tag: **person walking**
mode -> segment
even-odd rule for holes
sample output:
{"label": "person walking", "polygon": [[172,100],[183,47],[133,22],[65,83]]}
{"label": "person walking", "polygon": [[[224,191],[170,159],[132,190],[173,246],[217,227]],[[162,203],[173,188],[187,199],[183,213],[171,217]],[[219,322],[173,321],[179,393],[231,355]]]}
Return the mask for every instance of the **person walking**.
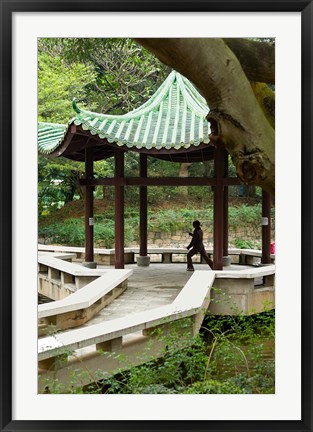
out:
{"label": "person walking", "polygon": [[193,222],[194,229],[193,233],[189,232],[189,235],[193,237],[190,243],[187,247],[189,251],[187,254],[187,271],[194,271],[193,263],[192,262],[192,258],[195,254],[199,253],[210,267],[213,270],[213,262],[208,256],[205,250],[203,243],[203,233],[200,222],[197,220]]}

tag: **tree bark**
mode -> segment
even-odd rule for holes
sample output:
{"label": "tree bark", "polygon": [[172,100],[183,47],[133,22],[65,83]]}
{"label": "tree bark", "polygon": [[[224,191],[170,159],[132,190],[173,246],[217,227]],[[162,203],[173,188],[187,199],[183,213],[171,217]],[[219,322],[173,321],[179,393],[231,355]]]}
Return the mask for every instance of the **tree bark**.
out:
{"label": "tree bark", "polygon": [[187,38],[154,38],[135,39],[153,53],[163,62],[184,75],[192,81],[206,100],[210,109],[207,118],[211,125],[210,141],[215,145],[224,145],[230,154],[239,177],[245,184],[253,184],[258,185],[273,195],[275,190],[275,168],[274,129],[268,120],[255,95],[251,85],[237,57],[224,40],[215,38]]}
{"label": "tree bark", "polygon": [[189,175],[189,169],[192,164],[192,163],[188,162],[190,163],[184,162],[186,163],[181,163],[179,170],[179,177],[188,177]]}
{"label": "tree bark", "polygon": [[[188,177],[189,175],[189,169],[192,164],[193,163],[182,163],[180,164],[179,173],[179,177]],[[184,195],[188,195],[188,187],[186,186],[182,186],[181,189],[182,194]]]}
{"label": "tree bark", "polygon": [[237,57],[248,79],[251,81],[275,84],[275,45],[265,42],[258,42],[243,38],[224,38],[224,41]]}

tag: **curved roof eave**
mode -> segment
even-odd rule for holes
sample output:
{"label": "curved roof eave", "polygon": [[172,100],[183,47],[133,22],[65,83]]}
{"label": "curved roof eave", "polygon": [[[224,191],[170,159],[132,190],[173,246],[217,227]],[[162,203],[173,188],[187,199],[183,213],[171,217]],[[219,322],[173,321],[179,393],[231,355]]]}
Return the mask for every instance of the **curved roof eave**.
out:
{"label": "curved roof eave", "polygon": [[168,77],[150,99],[141,106],[124,115],[110,115],[95,113],[78,108],[74,100],[73,107],[77,115],[66,125],[57,125],[40,123],[38,129],[38,146],[41,153],[60,156],[59,148],[64,147],[64,140],[69,128],[73,124],[79,127],[89,135],[104,141],[103,145],[108,144],[116,145],[126,150],[143,151],[153,151],[163,150],[171,152],[185,151],[191,148],[196,148],[201,144],[209,144],[210,126],[206,119],[209,109],[205,100],[188,80],[177,72],[173,70]]}

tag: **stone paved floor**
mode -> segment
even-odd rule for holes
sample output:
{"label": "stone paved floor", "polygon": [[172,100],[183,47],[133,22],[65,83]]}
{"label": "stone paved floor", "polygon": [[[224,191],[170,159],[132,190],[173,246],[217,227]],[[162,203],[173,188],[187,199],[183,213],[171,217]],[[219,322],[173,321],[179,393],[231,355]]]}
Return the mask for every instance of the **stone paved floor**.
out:
{"label": "stone paved floor", "polygon": [[[105,320],[109,320],[146,310],[171,303],[175,298],[191,276],[192,272],[186,272],[186,264],[152,264],[148,267],[139,267],[135,264],[124,266],[133,269],[133,274],[128,280],[128,287],[126,291],[93,318],[87,325],[95,324]],[[194,269],[208,269],[207,265],[196,265]]]}
{"label": "stone paved floor", "polygon": [[[128,280],[128,287],[126,291],[101,311],[85,325],[91,325],[99,323],[105,320],[109,320],[122,317],[130,314],[154,308],[171,303],[179,293],[193,273],[187,272],[185,263],[173,263],[169,264],[153,263],[148,267],[139,267],[135,264],[126,265],[125,268],[129,269],[133,269],[133,274]],[[206,264],[200,264],[194,263],[195,270],[210,270]],[[247,266],[230,265],[226,270],[243,270]],[[98,265],[98,268],[113,268],[115,267],[104,266]]]}

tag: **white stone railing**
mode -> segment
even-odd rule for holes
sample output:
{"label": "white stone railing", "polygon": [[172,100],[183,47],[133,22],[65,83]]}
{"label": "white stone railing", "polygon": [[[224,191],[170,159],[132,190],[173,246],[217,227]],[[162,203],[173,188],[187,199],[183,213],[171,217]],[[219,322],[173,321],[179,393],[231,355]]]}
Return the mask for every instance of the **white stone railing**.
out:
{"label": "white stone railing", "polygon": [[[47,377],[51,372],[65,374],[77,366],[77,362],[85,361],[93,369],[99,361],[99,349],[110,353],[114,351],[116,355],[120,353],[133,355],[134,345],[134,336],[136,332],[136,350],[144,351],[142,344],[146,345],[153,335],[156,328],[167,331],[169,325],[189,317],[188,326],[183,326],[182,343],[184,337],[192,335],[198,332],[210,301],[210,290],[215,276],[213,271],[195,271],[180,293],[172,304],[129,315],[125,317],[107,321],[94,325],[59,333],[54,336],[48,336],[38,340],[38,361],[41,372]],[[118,361],[110,357],[102,367],[105,371],[119,366]],[[81,350],[79,360],[71,355],[72,350]],[[139,353],[133,361],[136,365],[143,361]],[[158,351],[155,355],[160,355],[160,347],[157,343]]]}
{"label": "white stone railing", "polygon": [[38,306],[38,325],[39,335],[46,334],[52,324],[57,331],[77,327],[83,325],[96,315],[101,310],[107,306],[127,289],[127,281],[129,277],[133,272],[132,270],[107,270],[98,278],[69,296],[57,301],[42,304]]}
{"label": "white stone railing", "polygon": [[100,269],[90,269],[68,261],[76,257],[76,254],[56,253],[43,253],[39,252],[38,257],[38,292],[54,300],[58,300],[67,296],[80,289],[94,280],[103,275],[106,270]]}
{"label": "white stone railing", "polygon": [[215,271],[215,276],[214,289],[211,293],[211,300],[209,312],[214,315],[237,315],[241,314],[248,315],[258,313],[263,311],[265,307],[272,310],[275,306],[275,264],[270,264],[265,266],[253,267],[241,270],[231,270]]}
{"label": "white stone railing", "polygon": [[[262,253],[260,250],[232,248],[229,251],[229,256],[237,256],[239,264],[253,265],[260,260]],[[180,255],[186,256],[189,250],[182,248],[154,248],[148,247],[148,256],[160,256],[161,258],[159,262],[166,263],[174,262],[173,256]],[[85,255],[85,249],[81,247],[77,247],[53,245],[44,245],[38,244],[38,251],[67,252],[71,252],[76,254],[78,260],[83,260]],[[100,264],[114,265],[115,259],[115,249],[94,248],[94,260]],[[130,247],[124,249],[125,264],[136,263],[136,257],[139,253],[139,247]],[[206,248],[207,252],[209,256],[213,254],[213,248]],[[271,254],[271,261],[274,262],[275,258],[275,254]]]}

